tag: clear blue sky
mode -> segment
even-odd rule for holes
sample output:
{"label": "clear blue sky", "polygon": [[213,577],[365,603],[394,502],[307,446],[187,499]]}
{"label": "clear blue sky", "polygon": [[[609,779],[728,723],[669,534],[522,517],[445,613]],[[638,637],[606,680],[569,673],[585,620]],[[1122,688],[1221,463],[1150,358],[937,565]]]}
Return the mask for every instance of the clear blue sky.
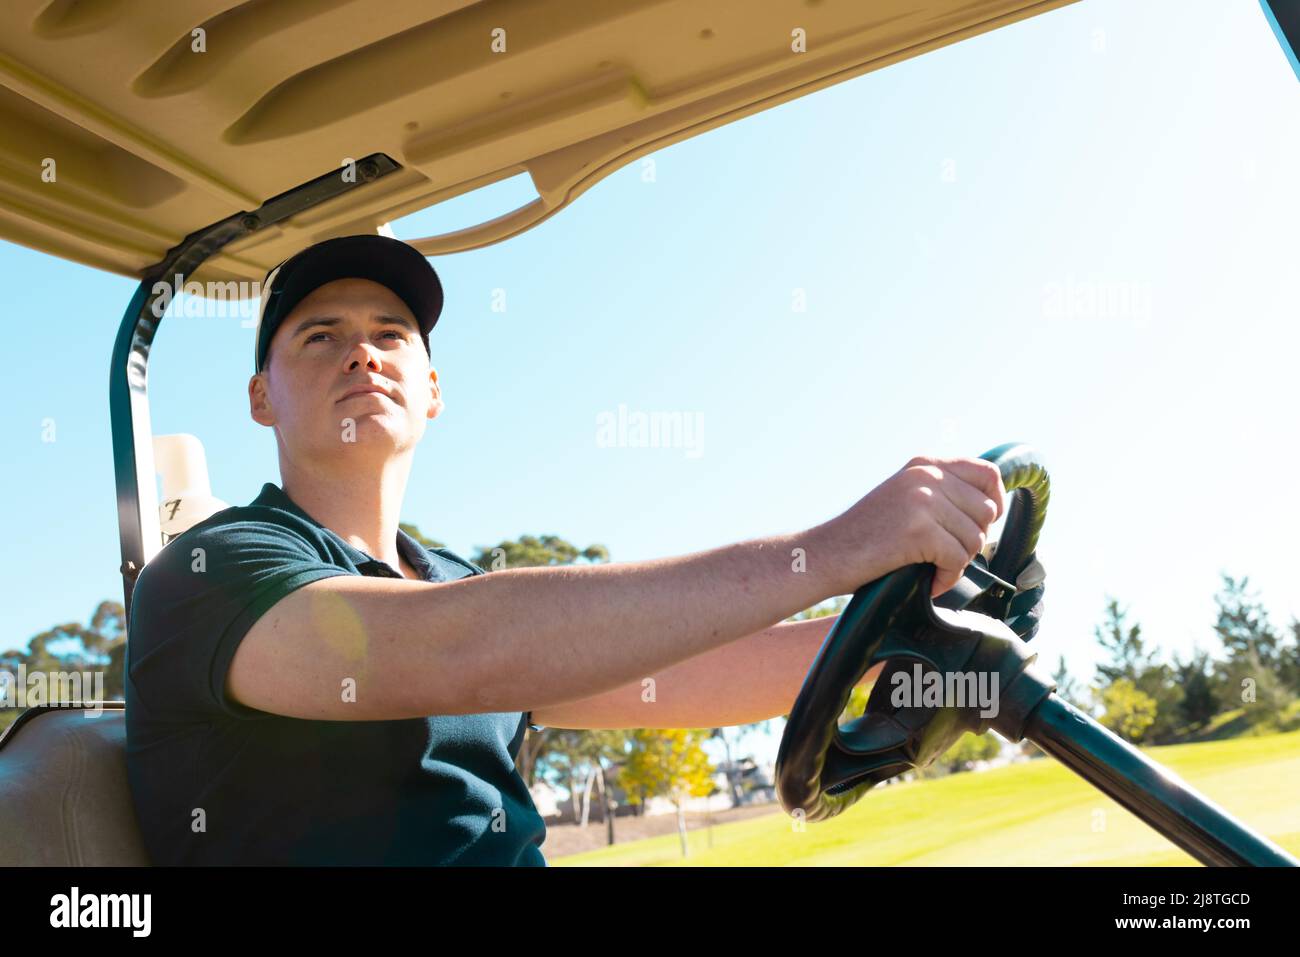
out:
{"label": "clear blue sky", "polygon": [[[461,552],[526,533],[557,533],[581,546],[602,541],[618,561],[673,555],[814,525],[845,509],[918,452],[971,456],[1010,439],[1036,444],[1053,472],[1052,502],[1040,552],[1049,573],[1046,618],[1036,643],[1053,665],[1061,652],[1078,679],[1093,676],[1093,629],[1108,593],[1118,596],[1166,653],[1211,644],[1218,571],[1251,575],[1280,626],[1300,611],[1296,417],[1296,225],[1300,218],[1300,87],[1256,0],[1087,0],[796,100],[665,150],[616,173],[545,224],[501,245],[435,260],[448,300],[432,344],[447,404],[419,450],[402,517]],[[16,435],[1,479],[13,547],[2,556],[6,647],[58,622],[88,618],[99,600],[121,597],[107,389],[110,349],[132,282],[0,242],[10,329],[35,334],[8,374]],[[247,416],[253,330],[236,318],[177,318],[163,323],[149,367],[154,433],[192,431],[205,442],[216,496],[243,505],[278,474],[273,435]],[[701,455],[674,448],[608,448],[597,443],[596,416],[625,404],[630,411],[675,411],[702,417]],[[515,181],[393,225],[401,239],[495,216],[529,198]],[[1113,297],[1114,315],[1089,304],[1088,294]],[[57,441],[41,442],[44,420],[56,422]],[[492,311],[494,290],[505,290],[506,311]]]}

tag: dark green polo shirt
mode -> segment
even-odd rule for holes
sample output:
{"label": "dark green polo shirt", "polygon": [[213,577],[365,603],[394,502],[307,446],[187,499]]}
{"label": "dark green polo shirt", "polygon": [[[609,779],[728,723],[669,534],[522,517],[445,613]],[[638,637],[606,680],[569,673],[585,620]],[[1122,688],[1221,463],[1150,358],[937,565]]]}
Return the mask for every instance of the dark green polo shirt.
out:
{"label": "dark green polo shirt", "polygon": [[[237,646],[254,622],[283,596],[310,582],[336,575],[403,576],[317,523],[276,485],[268,482],[249,506],[227,508],[180,534],[145,565],[133,590],[126,683],[127,772],[146,846],[155,864],[439,864],[544,866],[545,824],[513,764],[532,715],[522,712],[443,716],[385,721],[318,721],[281,716],[245,706],[224,694],[226,673]],[[428,582],[449,581],[485,572],[447,549],[427,549],[399,529],[399,550]]]}

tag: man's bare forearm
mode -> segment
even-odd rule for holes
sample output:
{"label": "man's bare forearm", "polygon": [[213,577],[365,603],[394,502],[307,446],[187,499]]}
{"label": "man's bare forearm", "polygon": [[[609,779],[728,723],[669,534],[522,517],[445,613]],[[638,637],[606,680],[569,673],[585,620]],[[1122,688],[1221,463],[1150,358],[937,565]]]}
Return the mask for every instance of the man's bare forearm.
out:
{"label": "man's bare forearm", "polygon": [[[710,728],[752,724],[788,713],[829,630],[839,618],[832,616],[794,622],[783,622],[678,663],[653,675],[652,696],[638,681],[592,697],[533,710],[533,721],[544,726],[577,729],[654,728]],[[865,674],[858,684],[874,681],[882,668],[878,663]]]}
{"label": "man's bare forearm", "polygon": [[834,562],[816,530],[756,539],[678,557],[614,564],[509,569],[416,590],[413,621],[437,621],[441,634],[453,636],[446,659],[456,662],[456,679],[465,690],[466,709],[484,711],[527,710],[588,697],[649,677],[671,665],[769,627],[835,593]]}

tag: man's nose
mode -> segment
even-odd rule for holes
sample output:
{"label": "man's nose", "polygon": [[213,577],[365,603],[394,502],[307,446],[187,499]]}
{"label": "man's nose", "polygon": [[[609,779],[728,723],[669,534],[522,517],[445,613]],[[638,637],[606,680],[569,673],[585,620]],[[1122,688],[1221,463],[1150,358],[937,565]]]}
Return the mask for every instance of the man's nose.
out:
{"label": "man's nose", "polygon": [[363,337],[358,337],[353,341],[346,357],[346,364],[348,368],[354,367],[357,362],[362,362],[376,369],[382,365],[382,359],[380,351],[371,343]]}

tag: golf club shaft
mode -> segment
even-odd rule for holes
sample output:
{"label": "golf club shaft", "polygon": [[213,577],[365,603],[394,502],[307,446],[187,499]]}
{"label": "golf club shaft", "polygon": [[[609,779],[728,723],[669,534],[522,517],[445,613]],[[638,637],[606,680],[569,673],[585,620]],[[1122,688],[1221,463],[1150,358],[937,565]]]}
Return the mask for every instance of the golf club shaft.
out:
{"label": "golf club shaft", "polygon": [[1134,747],[1053,693],[1034,710],[1025,728],[1025,737],[1115,800],[1202,863],[1214,866],[1296,866],[1300,863],[1268,839],[1247,828],[1165,768],[1159,766]]}

